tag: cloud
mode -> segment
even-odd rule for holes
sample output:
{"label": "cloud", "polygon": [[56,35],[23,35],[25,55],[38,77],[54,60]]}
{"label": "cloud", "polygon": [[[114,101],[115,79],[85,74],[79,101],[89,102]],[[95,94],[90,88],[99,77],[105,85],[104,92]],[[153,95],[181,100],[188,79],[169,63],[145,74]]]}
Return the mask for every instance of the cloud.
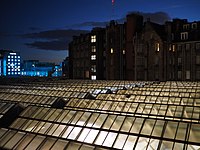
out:
{"label": "cloud", "polygon": [[25,43],[25,45],[29,47],[34,48],[45,50],[67,50],[69,42],[72,40],[72,37],[78,35],[87,33],[90,31],[82,30],[71,30],[73,29],[66,30],[62,30],[58,29],[60,30],[51,30],[38,32],[34,33],[30,33],[22,35],[21,36],[21,37],[35,40],[37,40],[31,43]]}
{"label": "cloud", "polygon": [[46,50],[56,50],[58,51],[63,50],[67,50],[68,41],[67,43],[67,41],[53,40],[51,41],[42,42],[40,41],[36,41],[32,43],[26,43],[24,44],[31,48],[34,48]]}

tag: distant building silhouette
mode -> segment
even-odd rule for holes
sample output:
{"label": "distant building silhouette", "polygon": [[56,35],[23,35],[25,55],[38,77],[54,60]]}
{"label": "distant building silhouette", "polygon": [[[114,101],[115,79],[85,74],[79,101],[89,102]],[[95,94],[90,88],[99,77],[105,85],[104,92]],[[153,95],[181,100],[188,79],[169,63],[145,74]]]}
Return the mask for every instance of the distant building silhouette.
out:
{"label": "distant building silhouette", "polygon": [[150,21],[150,19],[143,23],[143,17],[137,14],[128,14],[125,24],[118,24],[114,21],[111,21],[109,25],[104,28],[95,28],[89,33],[74,37],[72,42],[69,45],[69,67],[70,65],[69,73],[70,73],[69,77],[73,79],[105,79],[116,80],[120,79],[127,80],[157,80],[161,81],[172,80],[184,80],[193,81],[200,80],[200,22],[189,22],[185,19],[174,19],[165,23],[164,25],[157,24]]}

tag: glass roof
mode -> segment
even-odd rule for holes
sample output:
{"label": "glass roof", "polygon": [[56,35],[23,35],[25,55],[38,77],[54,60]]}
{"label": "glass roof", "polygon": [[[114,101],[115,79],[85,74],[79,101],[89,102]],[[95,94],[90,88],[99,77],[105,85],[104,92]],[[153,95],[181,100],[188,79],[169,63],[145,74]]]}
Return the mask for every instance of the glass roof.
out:
{"label": "glass roof", "polygon": [[17,115],[11,123],[6,127],[0,127],[0,148],[9,149],[73,149],[77,150],[123,149],[141,150],[142,149],[150,149],[154,150],[159,149],[163,150],[168,149],[189,149],[196,150],[200,149],[200,145],[199,141],[200,137],[200,82],[142,82],[120,81],[93,81],[71,80],[59,80],[47,82],[30,82],[21,84],[5,85],[0,85],[0,122],[2,117],[6,117],[16,104],[23,105],[23,111]]}

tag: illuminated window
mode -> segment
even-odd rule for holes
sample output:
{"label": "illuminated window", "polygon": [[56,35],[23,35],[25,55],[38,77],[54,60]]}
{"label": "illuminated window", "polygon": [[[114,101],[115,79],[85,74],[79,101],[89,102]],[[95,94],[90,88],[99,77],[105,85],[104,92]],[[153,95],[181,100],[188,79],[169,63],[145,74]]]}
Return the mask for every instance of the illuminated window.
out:
{"label": "illuminated window", "polygon": [[127,53],[125,52],[127,51],[123,50],[123,54]]}
{"label": "illuminated window", "polygon": [[92,75],[91,78],[91,80],[96,80],[96,75]]}
{"label": "illuminated window", "polygon": [[181,35],[181,40],[187,40],[188,38],[188,32],[182,32]]}
{"label": "illuminated window", "polygon": [[91,49],[92,52],[96,52],[96,46],[92,46]]}
{"label": "illuminated window", "polygon": [[91,60],[96,60],[96,55],[91,55]]}
{"label": "illuminated window", "polygon": [[96,35],[92,35],[91,38],[91,43],[97,42],[96,41]]}
{"label": "illuminated window", "polygon": [[7,60],[10,61],[10,59]]}
{"label": "illuminated window", "polygon": [[156,43],[155,47],[157,52],[161,51],[160,50],[160,44],[158,43]]}
{"label": "illuminated window", "polygon": [[169,51],[173,50],[172,49],[172,45],[170,43],[169,47]]}
{"label": "illuminated window", "polygon": [[10,56],[7,57],[10,58]]}
{"label": "illuminated window", "polygon": [[96,72],[96,65],[92,65],[91,70],[91,72]]}
{"label": "illuminated window", "polygon": [[175,45],[172,45],[172,51],[175,52]]}
{"label": "illuminated window", "polygon": [[113,52],[114,54],[114,51],[112,47],[110,50],[111,55]]}

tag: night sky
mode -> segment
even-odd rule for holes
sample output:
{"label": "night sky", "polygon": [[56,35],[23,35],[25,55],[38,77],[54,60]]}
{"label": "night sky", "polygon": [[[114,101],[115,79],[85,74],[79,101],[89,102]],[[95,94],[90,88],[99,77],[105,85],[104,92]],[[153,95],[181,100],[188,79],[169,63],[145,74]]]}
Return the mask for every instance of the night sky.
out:
{"label": "night sky", "polygon": [[112,6],[111,0],[0,0],[0,49],[9,49],[19,51],[24,60],[31,59],[36,59],[42,61],[60,63],[67,55],[68,43],[69,43],[73,35],[78,35],[81,33],[86,33],[94,27],[99,26],[103,27],[112,19],[118,20],[119,23],[124,21],[126,14],[133,12],[139,12],[146,17],[150,17],[152,22],[163,23],[167,20],[170,20],[174,18],[187,19],[190,21],[200,21],[200,0],[123,0],[115,0],[115,5]]}

